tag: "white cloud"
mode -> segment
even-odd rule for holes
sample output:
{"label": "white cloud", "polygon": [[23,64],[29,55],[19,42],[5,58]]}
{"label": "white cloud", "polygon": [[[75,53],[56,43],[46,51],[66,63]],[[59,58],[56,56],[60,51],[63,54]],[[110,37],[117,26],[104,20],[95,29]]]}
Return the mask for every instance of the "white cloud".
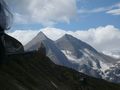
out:
{"label": "white cloud", "polygon": [[51,39],[55,41],[56,40],[63,36],[65,33],[68,33],[64,30],[63,30],[55,28],[47,28],[40,30],[47,36]]}
{"label": "white cloud", "polygon": [[24,45],[26,44],[31,40],[38,34],[39,30],[38,31],[32,30],[17,30],[13,32],[7,32],[7,33],[18,40]]}
{"label": "white cloud", "polygon": [[116,28],[115,27],[111,25],[108,25],[104,27],[100,27],[87,30],[79,30],[72,32],[74,31],[67,31],[59,29],[53,28],[45,28],[40,30],[34,31],[36,30],[31,31],[33,30],[28,30],[24,31],[18,30],[8,34],[16,38],[21,41],[24,45],[29,41],[35,36],[36,36],[39,31],[41,31],[46,34],[46,36],[53,40],[56,40],[61,37],[65,34],[67,33],[70,34],[79,39],[86,42],[95,48],[99,51],[108,50],[106,51],[110,50],[108,51],[113,50],[120,50],[120,29]]}
{"label": "white cloud", "polygon": [[91,9],[87,9],[83,8],[79,9],[78,12],[80,14],[84,14],[97,13],[103,12],[114,15],[120,15],[120,3],[116,3],[116,4],[110,6],[104,7],[100,7]]}
{"label": "white cloud", "polygon": [[111,6],[112,7],[107,10],[106,9],[106,13],[113,15],[120,15],[120,2],[117,3]]}
{"label": "white cloud", "polygon": [[113,9],[106,12],[113,15],[120,15],[120,8],[118,9]]}
{"label": "white cloud", "polygon": [[[6,0],[9,4],[14,12],[20,15],[17,15],[17,18],[19,18],[18,22],[19,21],[23,21],[24,20],[21,18],[18,16],[23,16],[25,17],[24,19],[25,19],[29,22],[35,22],[42,23],[44,25],[52,25],[56,23],[57,22],[65,22],[69,23],[69,22],[76,14],[77,13],[76,0],[19,0],[21,1],[17,0],[12,0],[12,3],[10,0]],[[22,19],[22,20],[20,20],[20,19]]]}
{"label": "white cloud", "polygon": [[66,33],[70,34],[77,38],[86,42],[95,48],[99,51],[108,50],[117,50],[119,49],[120,51],[120,41],[119,43],[120,39],[120,29],[118,29],[111,25],[108,25],[104,27],[93,28],[88,30],[78,30],[74,32],[72,31],[66,31],[58,29],[50,28],[44,29],[43,31],[50,39],[55,40],[61,37]]}
{"label": "white cloud", "polygon": [[18,13],[14,13],[14,17],[15,23],[23,23],[24,24],[29,22],[25,19],[28,17],[25,17],[25,16]]}
{"label": "white cloud", "polygon": [[103,12],[110,9],[108,8],[110,7],[105,8],[103,7],[99,7],[101,8],[89,9],[80,9],[79,8],[78,13],[82,14],[89,13],[96,13]]}

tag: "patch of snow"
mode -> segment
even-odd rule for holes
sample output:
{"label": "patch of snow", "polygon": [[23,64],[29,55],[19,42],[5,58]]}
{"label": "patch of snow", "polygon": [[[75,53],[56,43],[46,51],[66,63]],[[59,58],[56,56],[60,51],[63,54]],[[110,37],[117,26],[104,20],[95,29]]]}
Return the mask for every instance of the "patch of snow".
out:
{"label": "patch of snow", "polygon": [[107,71],[110,67],[110,66],[106,64],[101,61],[100,60],[101,70],[101,71],[105,72],[106,69]]}
{"label": "patch of snow", "polygon": [[75,62],[79,61],[79,60],[75,58],[76,57],[71,54],[73,53],[67,50],[61,50],[63,53],[67,58],[69,60],[73,62]]}

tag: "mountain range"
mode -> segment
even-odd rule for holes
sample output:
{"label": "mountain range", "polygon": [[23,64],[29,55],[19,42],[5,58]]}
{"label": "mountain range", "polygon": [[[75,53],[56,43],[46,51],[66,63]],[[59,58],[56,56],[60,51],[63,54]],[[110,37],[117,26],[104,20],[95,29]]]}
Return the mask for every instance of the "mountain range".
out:
{"label": "mountain range", "polygon": [[[47,56],[56,64],[64,66],[71,68],[88,75],[91,76],[98,78],[100,78],[113,82],[118,83],[120,82],[119,79],[115,79],[117,74],[117,78],[120,78],[117,73],[116,75],[111,75],[111,73],[115,72],[116,66],[116,65],[119,61],[120,60],[112,57],[111,57],[99,52],[93,48],[93,47],[86,43],[70,35],[66,34],[62,37],[55,41],[53,41],[47,37],[44,33],[41,32],[28,43],[24,46],[25,50],[25,51],[29,51],[38,50],[41,44],[42,43],[43,43],[46,49]],[[110,69],[113,67],[114,67],[114,69]],[[116,69],[119,70],[119,68]]]}
{"label": "mountain range", "polygon": [[68,61],[66,57],[59,49],[59,47],[58,49],[54,42],[47,37],[41,32],[40,33],[27,44],[26,44],[24,48],[26,50],[24,51],[29,51],[38,50],[42,42],[46,49],[47,56],[49,56],[49,57],[54,63],[59,65],[68,66],[69,67],[70,66],[70,62]]}

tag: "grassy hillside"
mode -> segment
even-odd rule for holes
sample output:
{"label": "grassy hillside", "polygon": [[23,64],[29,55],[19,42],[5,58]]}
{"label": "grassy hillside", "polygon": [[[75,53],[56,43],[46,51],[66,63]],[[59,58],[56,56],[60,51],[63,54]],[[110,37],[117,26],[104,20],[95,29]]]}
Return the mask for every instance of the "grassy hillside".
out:
{"label": "grassy hillside", "polygon": [[120,85],[109,83],[103,80],[90,77],[80,73],[74,70],[60,66],[56,65],[50,61],[51,60],[47,57],[46,57],[38,52],[33,52],[29,53],[16,55],[12,55],[6,56],[2,62],[1,60],[0,71],[0,90],[120,90]]}

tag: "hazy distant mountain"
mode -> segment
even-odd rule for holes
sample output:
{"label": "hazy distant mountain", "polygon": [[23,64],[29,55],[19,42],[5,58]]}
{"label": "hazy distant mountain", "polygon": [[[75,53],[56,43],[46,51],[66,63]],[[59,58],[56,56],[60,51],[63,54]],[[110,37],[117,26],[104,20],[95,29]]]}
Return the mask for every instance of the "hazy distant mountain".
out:
{"label": "hazy distant mountain", "polygon": [[46,49],[47,56],[55,63],[60,65],[69,66],[67,67],[71,66],[71,65],[64,54],[57,48],[53,41],[48,38],[41,32],[39,33],[38,34],[35,38],[34,38],[27,44],[26,44],[24,48],[25,48],[25,52],[26,51],[38,50],[39,46],[40,48],[41,43],[44,44],[44,45]]}

